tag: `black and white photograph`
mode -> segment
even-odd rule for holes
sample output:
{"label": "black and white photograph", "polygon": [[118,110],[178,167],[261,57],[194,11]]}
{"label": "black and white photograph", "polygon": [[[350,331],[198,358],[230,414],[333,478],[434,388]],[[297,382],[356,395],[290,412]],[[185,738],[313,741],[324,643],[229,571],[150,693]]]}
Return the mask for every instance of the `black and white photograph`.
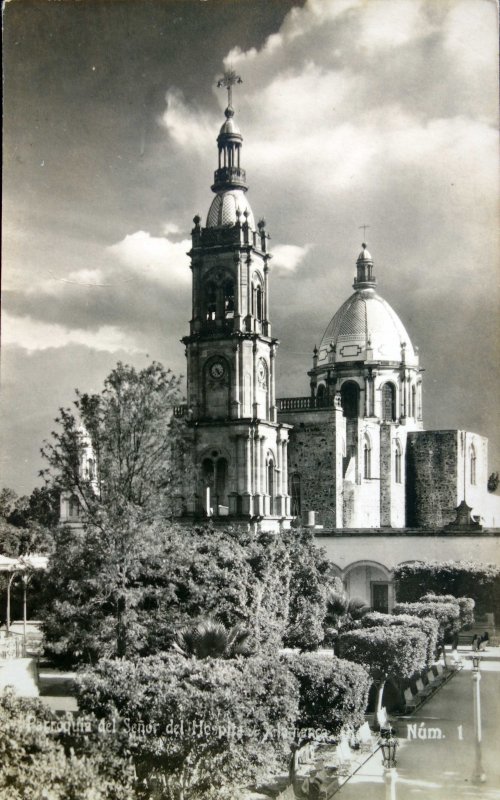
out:
{"label": "black and white photograph", "polygon": [[9,0],[3,4],[3,126],[0,453],[0,800],[500,800],[500,389],[498,1],[494,0]]}

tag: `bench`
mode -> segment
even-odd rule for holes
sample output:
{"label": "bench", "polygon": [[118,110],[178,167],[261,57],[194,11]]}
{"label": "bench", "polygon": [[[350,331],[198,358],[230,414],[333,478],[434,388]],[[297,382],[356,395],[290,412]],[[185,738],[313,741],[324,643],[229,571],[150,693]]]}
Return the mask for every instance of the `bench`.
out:
{"label": "bench", "polygon": [[446,681],[446,677],[442,675],[435,675],[431,669],[427,673],[427,678],[429,686],[431,686],[436,689],[440,686]]}
{"label": "bench", "polygon": [[433,690],[433,686],[424,686],[422,679],[418,678],[416,682],[417,696],[424,698],[428,697],[432,694]]}
{"label": "bench", "polygon": [[420,704],[420,700],[419,700],[418,696],[413,695],[411,688],[407,687],[404,691],[405,713],[407,713],[411,710],[415,710]]}
{"label": "bench", "polygon": [[356,733],[355,738],[357,744],[361,752],[373,752],[374,746],[373,738],[371,732],[368,722],[364,722],[361,726]]}

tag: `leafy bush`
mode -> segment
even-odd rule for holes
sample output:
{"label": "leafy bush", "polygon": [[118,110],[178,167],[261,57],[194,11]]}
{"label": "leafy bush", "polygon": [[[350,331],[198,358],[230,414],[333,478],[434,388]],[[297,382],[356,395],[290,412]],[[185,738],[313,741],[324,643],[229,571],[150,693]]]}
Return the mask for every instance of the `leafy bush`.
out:
{"label": "leafy bush", "polygon": [[121,800],[125,797],[130,800],[136,797],[134,772],[129,760],[121,756],[119,738],[98,734],[96,720],[87,720],[93,732],[85,735],[68,735],[65,730],[71,731],[72,716],[66,720],[56,717],[40,700],[19,698],[7,690],[0,697],[0,749],[2,765],[0,772],[0,796],[12,800],[39,800],[43,797],[52,800]]}
{"label": "leafy bush", "polygon": [[79,701],[81,708],[102,718],[115,719],[117,728],[129,732],[129,744],[138,774],[148,792],[158,791],[164,800],[176,800],[181,796],[196,798],[235,798],[236,787],[258,779],[268,771],[282,769],[286,763],[298,713],[298,683],[285,665],[258,657],[229,660],[207,658],[199,661],[172,654],[164,657],[154,656],[135,661],[102,661],[94,669],[79,678]]}
{"label": "leafy bush", "polygon": [[296,724],[297,729],[304,732],[308,729],[319,731],[323,730],[333,735],[339,734],[342,729],[358,728],[363,722],[371,680],[366,669],[361,666],[329,655],[301,653],[283,656],[285,662],[299,682],[300,699],[299,704],[299,714]]}
{"label": "leafy bush", "polygon": [[494,611],[500,617],[500,569],[499,565],[470,561],[449,561],[444,562],[426,561],[418,561],[397,566],[394,571],[397,602],[415,602],[424,595],[431,592],[440,595],[451,595],[456,598],[464,596],[475,599],[477,612]]}

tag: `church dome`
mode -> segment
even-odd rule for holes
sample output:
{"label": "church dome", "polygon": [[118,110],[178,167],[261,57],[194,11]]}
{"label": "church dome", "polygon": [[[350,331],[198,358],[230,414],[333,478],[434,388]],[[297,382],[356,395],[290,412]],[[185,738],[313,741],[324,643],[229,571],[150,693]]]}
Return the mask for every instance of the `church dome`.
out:
{"label": "church dome", "polygon": [[249,203],[243,190],[239,189],[233,189],[216,195],[211,204],[207,217],[206,228],[233,226],[238,220],[237,212],[240,211],[240,221],[243,225],[245,221],[245,211],[248,214],[247,219],[249,227],[252,231],[256,230],[254,217]]}
{"label": "church dome", "polygon": [[401,362],[404,350],[406,364],[415,365],[417,361],[416,355],[405,327],[391,306],[375,292],[373,288],[357,290],[340,308],[333,317],[328,326],[322,339],[318,356],[318,365],[332,360],[330,355],[335,348],[334,360],[336,364],[351,361]]}

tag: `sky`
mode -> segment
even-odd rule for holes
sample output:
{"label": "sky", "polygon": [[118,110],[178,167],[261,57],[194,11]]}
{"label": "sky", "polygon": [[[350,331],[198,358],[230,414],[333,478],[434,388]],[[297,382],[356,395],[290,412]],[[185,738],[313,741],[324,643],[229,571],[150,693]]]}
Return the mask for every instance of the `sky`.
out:
{"label": "sky", "polygon": [[490,471],[500,470],[498,319],[497,9],[495,0],[181,0],[12,0],[4,5],[4,146],[0,485],[28,494],[39,483],[40,447],[53,429],[58,407],[72,405],[75,389],[96,392],[119,359],[140,368],[155,358],[179,375],[186,373],[182,336],[187,334],[190,315],[190,233],[195,213],[205,219],[213,196],[210,189],[217,160],[216,140],[227,94],[215,84],[230,65],[244,80],[234,91],[233,105],[244,139],[242,158],[249,185],[248,197],[256,218],[265,217],[271,238],[271,322],[281,343],[277,359],[277,396],[307,395],[312,352],[338,307],[350,295],[364,224],[380,293],[398,313],[420,353],[424,392],[424,426],[429,429],[468,429],[490,437]]}

